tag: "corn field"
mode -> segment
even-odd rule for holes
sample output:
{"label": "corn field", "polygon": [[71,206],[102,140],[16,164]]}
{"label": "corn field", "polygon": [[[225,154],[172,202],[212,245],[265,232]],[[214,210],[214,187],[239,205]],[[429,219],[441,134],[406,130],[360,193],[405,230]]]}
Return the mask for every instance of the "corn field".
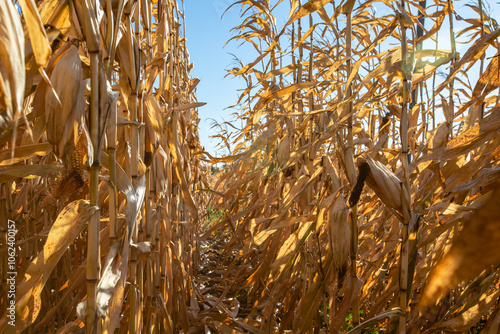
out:
{"label": "corn field", "polygon": [[[244,79],[233,122],[220,123],[217,136],[228,155],[214,158],[200,143],[197,86],[199,79],[190,77],[192,66],[186,44],[184,1],[169,0],[0,0],[0,248],[2,284],[0,290],[0,333],[479,333],[500,333],[500,68],[500,26],[481,0],[473,2],[445,0],[423,1],[239,0],[230,5],[240,9],[242,23],[233,29],[234,41],[254,46],[257,57],[228,71],[229,75]],[[273,13],[284,6],[291,11],[285,23],[279,25]],[[474,16],[463,18],[455,9],[465,5]],[[446,33],[452,48],[441,49],[438,42]],[[467,39],[466,53],[457,53],[457,42]],[[467,28],[454,29],[458,20]]]}

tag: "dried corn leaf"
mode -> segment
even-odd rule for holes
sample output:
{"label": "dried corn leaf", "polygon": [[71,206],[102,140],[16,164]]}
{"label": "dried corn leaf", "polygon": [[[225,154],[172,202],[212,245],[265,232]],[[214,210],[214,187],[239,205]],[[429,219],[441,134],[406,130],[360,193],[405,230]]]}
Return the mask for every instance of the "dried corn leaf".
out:
{"label": "dried corn leaf", "polygon": [[423,333],[433,333],[445,331],[459,332],[463,332],[467,331],[481,320],[481,317],[488,312],[497,301],[500,294],[500,290],[497,290],[491,293],[486,293],[482,295],[478,303],[457,316],[439,323],[433,326],[427,331]]}
{"label": "dried corn leaf", "polygon": [[194,108],[198,108],[203,106],[207,104],[203,102],[197,102],[195,103],[190,103],[184,104],[174,107],[174,110],[177,111],[181,111],[190,109]]}
{"label": "dried corn leaf", "polygon": [[41,67],[47,66],[51,54],[51,50],[46,32],[34,1],[32,0],[21,0],[20,3],[28,32],[32,49],[35,56],[37,65]]}
{"label": "dried corn leaf", "polygon": [[17,293],[18,299],[16,303],[16,313],[20,315],[19,323],[16,323],[19,329],[24,329],[36,320],[41,310],[40,294],[42,290],[59,261],[61,257],[68,247],[81,232],[90,218],[97,208],[93,207],[86,201],[82,200],[78,200],[67,205],[60,213],[50,229],[48,236],[43,249],[38,255],[30,264],[26,271],[24,279],[17,288]]}
{"label": "dried corn leaf", "polygon": [[40,16],[42,21],[44,25],[49,25],[55,28],[54,32],[56,33],[60,32],[65,35],[67,35],[71,29],[72,25],[70,19],[70,8],[67,0],[49,0],[43,2],[40,6]]}
{"label": "dried corn leaf", "polygon": [[[46,155],[52,151],[52,145],[49,143],[42,143],[38,144],[34,144],[21,146],[17,147],[13,150],[9,149],[1,150],[0,153],[0,166],[5,166],[14,164],[33,157],[37,155],[42,156]],[[13,152],[13,157],[11,160],[11,155]]]}
{"label": "dried corn leaf", "polygon": [[464,226],[459,235],[454,241],[449,251],[435,267],[430,277],[421,299],[420,303],[422,307],[425,307],[446,293],[459,283],[467,279],[471,279],[480,274],[483,270],[488,269],[492,266],[500,266],[500,253],[496,251],[498,243],[500,242],[500,231],[498,228],[500,218],[497,213],[497,209],[500,205],[500,190],[496,189],[491,195],[487,202],[474,213],[464,224]]}
{"label": "dried corn leaf", "polygon": [[435,96],[441,92],[444,88],[448,86],[450,82],[467,62],[474,62],[478,60],[483,54],[486,49],[500,34],[500,27],[494,31],[479,38],[474,43],[467,51],[464,55],[458,62],[454,64],[452,69],[444,82],[439,85],[434,92]]}
{"label": "dried corn leaf", "polygon": [[332,1],[326,0],[312,0],[307,2],[307,3],[303,5],[296,11],[290,17],[287,24],[285,25],[288,25],[300,18],[301,18],[310,14],[325,6],[327,4],[331,2]]}
{"label": "dried corn leaf", "polygon": [[11,166],[0,167],[0,183],[4,183],[13,180],[17,178],[24,178],[29,179],[41,176],[44,177],[54,177],[59,176],[63,169],[63,166],[57,165],[17,165]]}
{"label": "dried corn leaf", "polygon": [[294,320],[293,328],[298,332],[303,333],[307,332],[307,330],[311,325],[314,318],[316,314],[318,307],[322,301],[321,295],[324,293],[324,283],[319,274],[320,273],[316,273],[313,278],[311,284],[307,290],[304,297],[300,301],[296,312],[296,316]]}

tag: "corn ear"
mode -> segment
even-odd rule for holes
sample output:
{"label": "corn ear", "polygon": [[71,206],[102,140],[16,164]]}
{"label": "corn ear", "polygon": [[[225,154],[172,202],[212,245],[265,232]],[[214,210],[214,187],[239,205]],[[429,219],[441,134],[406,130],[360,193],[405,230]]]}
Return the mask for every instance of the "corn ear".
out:
{"label": "corn ear", "polygon": [[57,155],[61,157],[65,157],[73,151],[75,143],[76,133],[75,129],[81,124],[84,113],[83,84],[83,73],[82,66],[76,46],[71,46],[61,57],[55,66],[50,77],[53,86],[60,100],[60,105],[57,98],[51,90],[46,90],[45,101],[45,109],[47,125],[47,136],[50,143],[54,146],[54,150]]}
{"label": "corn ear", "polygon": [[336,200],[329,213],[329,223],[330,225],[329,234],[333,256],[333,264],[336,269],[340,269],[347,262],[349,255],[351,233],[348,220],[349,213],[349,209],[345,202],[344,196],[341,194]]}
{"label": "corn ear", "polygon": [[42,22],[35,3],[34,0],[21,0],[20,3],[30,39],[30,44],[36,60],[37,66],[44,67],[48,64],[51,53],[51,50],[46,32]]}
{"label": "corn ear", "polygon": [[434,133],[432,140],[429,143],[430,148],[435,150],[444,146],[445,146],[448,140],[449,131],[449,127],[446,123],[442,123],[442,124],[438,126]]}
{"label": "corn ear", "polygon": [[[402,214],[402,208],[400,179],[390,170],[384,165],[368,156],[366,157],[359,158],[357,162],[358,166],[366,163],[369,167],[369,171],[366,182],[379,197],[382,201],[392,209]],[[409,199],[409,194],[405,197]]]}
{"label": "corn ear", "polygon": [[290,141],[289,137],[284,137],[280,142],[278,146],[277,153],[277,157],[278,163],[281,167],[287,162],[290,157]]}

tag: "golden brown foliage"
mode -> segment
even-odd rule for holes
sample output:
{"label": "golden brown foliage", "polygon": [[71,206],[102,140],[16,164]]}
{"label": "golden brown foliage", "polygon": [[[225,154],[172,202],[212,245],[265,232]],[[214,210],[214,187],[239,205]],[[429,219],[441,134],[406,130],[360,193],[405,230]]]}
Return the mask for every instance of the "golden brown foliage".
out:
{"label": "golden brown foliage", "polygon": [[[199,142],[196,88],[199,80],[190,78],[191,65],[183,32],[184,15],[177,1],[20,0],[19,7],[9,0],[0,0],[0,212],[2,275],[0,310],[5,311],[10,302],[5,286],[10,270],[7,254],[16,249],[16,331],[35,333],[59,332],[246,333],[358,333],[377,325],[387,332],[412,333],[466,332],[479,323],[488,334],[498,332],[500,318],[498,203],[500,106],[498,94],[499,24],[478,6],[468,5],[481,19],[454,16],[456,1],[357,1],[290,0],[290,14],[284,25],[278,27],[272,12],[285,1],[237,0],[244,16],[234,38],[250,42],[259,51],[255,59],[229,72],[248,82],[239,99],[241,130],[217,134],[232,153],[217,160],[204,151]],[[449,21],[451,50],[433,46],[445,23]],[[218,215],[199,235],[208,204]],[[462,54],[457,53],[455,38],[467,35],[469,48]],[[211,163],[226,163],[212,175],[201,161],[204,154]],[[8,244],[9,219],[17,228],[15,243]],[[452,25],[458,18],[470,25],[456,34]],[[11,330],[2,312],[0,333]]]}
{"label": "golden brown foliage", "polygon": [[[18,5],[9,0],[0,0],[0,172],[1,192],[0,198],[2,281],[0,292],[0,332],[61,333],[88,332],[146,332],[163,333],[186,332],[197,322],[187,307],[195,301],[194,278],[198,261],[196,235],[201,199],[207,195],[195,192],[199,188],[208,188],[204,167],[198,156],[202,151],[198,137],[198,116],[194,82],[189,73],[191,65],[183,36],[183,13],[176,1],[45,1],[21,0]],[[17,272],[15,300],[8,296],[6,280],[13,271]],[[6,311],[11,302],[15,302],[15,328],[9,325]],[[15,241],[7,243],[7,227],[14,221],[17,232]],[[6,262],[11,250],[16,252],[14,263]]]}
{"label": "golden brown foliage", "polygon": [[[243,23],[235,29],[236,38],[261,46],[256,59],[229,72],[250,83],[239,98],[241,130],[219,136],[235,140],[229,143],[231,155],[210,161],[228,163],[214,190],[223,195],[212,199],[229,215],[218,227],[230,226],[225,251],[235,255],[225,272],[227,290],[246,299],[248,307],[239,317],[230,317],[238,332],[337,333],[363,322],[351,332],[359,333],[368,327],[381,326],[388,332],[411,333],[466,332],[480,321],[492,333],[498,329],[498,261],[494,244],[499,242],[495,185],[498,179],[500,112],[498,93],[498,23],[476,6],[467,4],[475,13],[483,13],[483,19],[466,19],[471,25],[456,34],[453,29],[455,1],[428,1],[422,8],[422,2],[355,1],[289,1],[292,9],[288,22],[278,27],[272,12],[285,3],[262,0],[238,1],[242,7]],[[443,22],[451,22],[451,50],[441,49],[431,40],[444,33]],[[468,48],[464,54],[457,54],[454,39],[469,33]],[[477,74],[480,58],[486,71]],[[242,326],[243,318],[253,329]]]}

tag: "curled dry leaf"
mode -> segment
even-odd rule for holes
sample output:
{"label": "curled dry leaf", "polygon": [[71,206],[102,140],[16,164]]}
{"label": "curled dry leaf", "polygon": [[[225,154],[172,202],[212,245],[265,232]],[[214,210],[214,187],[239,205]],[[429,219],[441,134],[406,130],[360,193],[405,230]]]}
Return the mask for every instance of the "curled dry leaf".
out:
{"label": "curled dry leaf", "polygon": [[51,227],[46,241],[42,251],[39,252],[37,257],[31,262],[26,271],[25,276],[17,288],[17,292],[16,313],[20,315],[19,323],[15,323],[21,331],[36,320],[41,310],[41,293],[50,276],[57,265],[61,257],[68,247],[81,232],[90,218],[97,208],[92,206],[86,200],[78,200],[67,205],[58,216]]}
{"label": "curled dry leaf", "polygon": [[63,169],[63,167],[58,165],[17,165],[13,166],[8,166],[0,167],[0,182],[4,183],[5,182],[11,181],[17,178],[23,178],[30,179],[35,178],[38,176],[50,177],[54,177],[59,175]]}
{"label": "curled dry leaf", "polygon": [[175,112],[176,111],[179,111],[188,110],[188,109],[201,107],[207,104],[204,102],[197,102],[195,103],[189,103],[181,105],[174,107]]}
{"label": "curled dry leaf", "polygon": [[[118,283],[122,277],[122,273],[121,268],[123,260],[119,253],[120,244],[117,243],[111,247],[105,261],[103,273],[98,285],[97,300],[97,315],[103,318],[105,317],[109,306],[109,302],[113,295]],[[85,321],[87,303],[86,300],[79,303],[77,310],[78,317],[83,321]]]}
{"label": "curled dry leaf", "polygon": [[51,53],[49,42],[47,35],[34,0],[21,0],[20,3],[30,39],[30,44],[36,60],[37,65],[44,68],[48,63]]}
{"label": "curled dry leaf", "polygon": [[500,34],[500,29],[497,29],[492,32],[484,35],[480,38],[474,41],[473,45],[471,46],[460,60],[454,64],[449,74],[444,82],[438,87],[436,89],[434,93],[437,96],[450,82],[457,74],[467,62],[474,62],[478,60],[484,53],[489,44],[497,38]]}
{"label": "curled dry leaf", "polygon": [[173,118],[171,122],[171,127],[169,139],[170,153],[171,151],[174,167],[175,173],[180,183],[182,195],[189,211],[191,214],[194,221],[198,221],[199,217],[199,212],[195,201],[190,190],[184,170],[181,159],[182,156],[177,135],[177,124],[179,112],[177,111],[173,113]]}
{"label": "curled dry leaf", "polygon": [[[311,0],[306,3],[299,8],[289,19],[287,24],[289,24],[297,20],[298,19],[308,15],[314,12],[323,7],[327,4],[331,2],[332,1],[326,0]],[[348,0],[348,2],[350,2],[354,3],[355,1]]]}

